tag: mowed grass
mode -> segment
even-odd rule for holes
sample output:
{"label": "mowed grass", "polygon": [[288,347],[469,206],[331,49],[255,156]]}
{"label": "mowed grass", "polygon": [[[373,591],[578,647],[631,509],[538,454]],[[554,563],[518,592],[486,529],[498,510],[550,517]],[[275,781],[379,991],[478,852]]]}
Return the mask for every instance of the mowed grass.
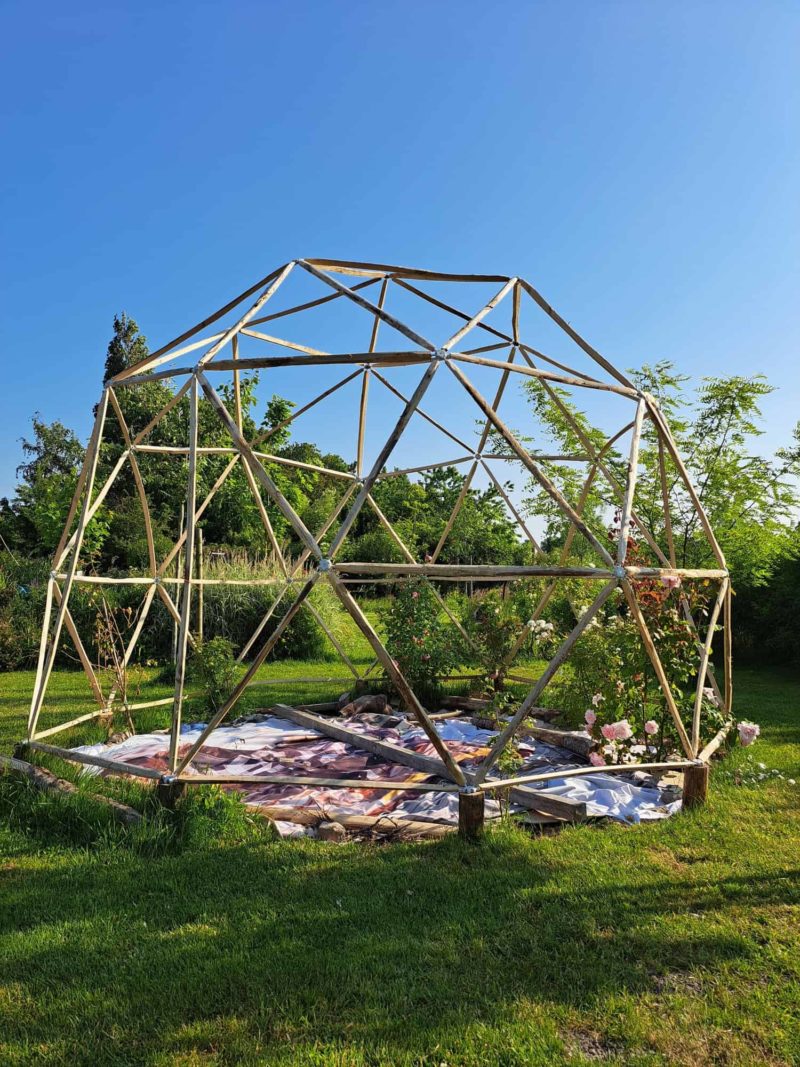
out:
{"label": "mowed grass", "polygon": [[[748,753],[737,748],[715,771],[708,807],[649,827],[578,827],[541,839],[505,826],[474,846],[456,840],[382,846],[274,840],[258,827],[185,835],[162,847],[87,826],[76,832],[75,813],[0,784],[4,815],[0,824],[0,1064],[157,1064],[516,1065],[602,1063],[639,1064],[791,1064],[800,1062],[800,790],[784,779],[737,786],[726,773],[752,757],[800,782],[800,682],[789,675],[739,671],[736,680],[738,714],[762,723],[763,737]],[[31,674],[0,675],[2,747],[23,734]],[[87,708],[80,676],[63,672],[54,678],[62,717]]]}

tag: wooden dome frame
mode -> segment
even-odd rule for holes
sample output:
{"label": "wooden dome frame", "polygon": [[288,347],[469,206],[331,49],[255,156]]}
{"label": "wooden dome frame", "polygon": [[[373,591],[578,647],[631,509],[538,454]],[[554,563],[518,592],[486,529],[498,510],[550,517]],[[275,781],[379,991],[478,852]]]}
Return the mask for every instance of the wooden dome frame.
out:
{"label": "wooden dome frame", "polygon": [[[465,806],[482,806],[484,793],[510,785],[527,789],[565,772],[528,774],[504,781],[489,773],[581,635],[616,589],[623,592],[660,686],[684,755],[675,762],[637,765],[644,769],[692,769],[701,775],[726,730],[703,747],[700,740],[703,689],[709,680],[728,719],[731,711],[731,586],[725,559],[659,405],[586,342],[523,278],[498,275],[457,275],[378,264],[302,258],[279,267],[202,322],[104,384],[81,473],[49,578],[38,661],[25,744],[29,748],[177,786],[198,782],[233,782],[233,778],[192,774],[191,763],[213,730],[227,717],[317,582],[326,580],[370,644],[381,667],[436,749],[436,758],[381,752],[443,778],[448,785],[419,783],[407,788],[459,791]],[[467,773],[454,759],[431,718],[348,589],[352,581],[424,579],[504,581],[529,576],[553,578],[534,616],[541,615],[559,577],[606,582],[509,720],[476,773]],[[179,751],[188,648],[192,644],[191,589],[209,583],[195,572],[195,530],[208,502],[237,463],[243,467],[269,541],[283,564],[286,591],[297,591],[293,601],[231,695],[183,755]],[[46,743],[43,739],[111,712],[117,693],[103,693],[68,606],[72,589],[77,582],[137,583],[146,588],[142,610],[124,655],[129,663],[156,596],[179,626],[174,695],[163,703],[172,705],[168,772],[163,774]],[[305,466],[258,450],[268,433],[249,441],[243,436],[239,373],[260,368],[323,365],[352,368],[347,377],[293,413],[288,423],[356,377],[361,379],[356,465],[351,475],[306,465],[347,481],[347,490],[322,530],[312,534],[272,479],[263,462]],[[493,432],[570,521],[569,533],[559,565],[508,566],[439,564],[438,557],[477,470],[487,471],[524,535],[537,542],[482,455]],[[370,493],[415,412],[466,449],[469,473],[435,552],[424,562],[417,561]],[[645,578],[709,579],[720,584],[703,638],[682,594],[682,609],[695,635],[699,659],[692,723],[684,725],[655,643],[636,600],[632,581]],[[523,446],[496,411],[511,374],[534,377],[581,441],[591,467],[580,501],[573,507],[540,466],[541,459]],[[85,575],[78,569],[85,530],[124,465],[129,463],[143,510],[149,557],[149,575],[124,578]],[[351,302],[373,317],[368,351],[330,354],[263,333],[255,326],[335,300]],[[140,452],[181,452],[189,458],[183,530],[165,560],[157,560],[146,492],[136,458]],[[37,727],[63,630],[72,638],[98,706],[95,710],[43,731]],[[364,469],[364,437],[370,380],[387,368],[419,364],[422,376],[410,397],[392,389],[405,406],[369,471]],[[559,397],[557,385],[614,393],[632,403],[631,421],[598,451]],[[688,570],[677,567],[671,527],[665,456],[674,465],[716,561],[716,568]],[[419,406],[435,374],[451,374],[474,402],[485,423],[477,450]],[[524,344],[518,329],[521,300],[530,298],[610,380],[600,381]],[[641,435],[647,420],[657,434],[667,548],[665,553],[633,508]],[[218,416],[231,439],[230,462],[204,502],[197,502],[198,406],[202,398]],[[403,556],[404,563],[338,562],[335,556],[362,508],[371,508]],[[462,325],[441,344],[434,344],[385,309],[387,293],[396,286],[457,318]],[[134,434],[124,419],[116,391],[165,378],[184,379],[171,400],[146,427]],[[620,533],[614,553],[583,522],[581,512],[593,479],[604,478],[621,509]],[[499,283],[498,292],[471,315],[418,288],[421,283]],[[322,297],[268,316],[258,314],[295,270],[305,271],[330,291]],[[189,439],[186,449],[145,444],[151,429],[185,396],[189,404]],[[262,489],[284,516],[304,547],[298,561],[284,561],[261,496]],[[117,421],[126,447],[103,485],[94,492],[105,420]],[[626,432],[632,433],[627,478],[621,482],[603,459],[608,448]],[[492,403],[482,395],[464,371],[470,364],[500,371],[500,384]],[[625,564],[632,528],[654,551],[660,566],[636,567]],[[566,563],[576,535],[583,535],[604,564],[600,567],[575,567]],[[286,348],[285,354],[243,358],[238,353],[242,336]],[[718,686],[710,660],[712,637],[721,620],[724,632],[724,678]],[[378,351],[378,331],[383,322],[412,343],[403,351]],[[211,382],[214,372],[232,373],[235,405],[231,414]],[[506,298],[512,302],[510,333],[482,321]],[[256,296],[231,327],[196,340],[198,334]],[[459,344],[473,330],[489,336],[491,343],[467,352]],[[244,658],[262,633],[280,597],[239,656]],[[170,578],[166,570],[183,549],[183,574]],[[325,552],[319,544],[338,520],[339,526]],[[330,734],[331,724],[314,715],[315,727]],[[376,303],[364,294],[371,286],[378,290]],[[631,770],[630,766],[608,766],[608,772]],[[182,588],[180,611],[172,592]],[[337,644],[353,675],[360,675]],[[202,353],[181,365],[179,357]],[[567,773],[597,773],[592,767]],[[129,704],[133,711],[153,703]],[[336,780],[344,788],[358,783]]]}

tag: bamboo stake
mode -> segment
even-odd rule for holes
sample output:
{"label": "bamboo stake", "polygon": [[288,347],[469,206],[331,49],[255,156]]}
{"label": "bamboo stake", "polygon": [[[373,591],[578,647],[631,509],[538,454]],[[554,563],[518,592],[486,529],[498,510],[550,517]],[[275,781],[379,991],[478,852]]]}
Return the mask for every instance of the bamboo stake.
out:
{"label": "bamboo stake", "polygon": [[724,681],[725,685],[724,708],[727,715],[732,715],[733,689],[732,664],[732,588],[729,580],[726,591],[725,605],[724,628]]}
{"label": "bamboo stake", "polygon": [[[214,496],[240,460],[238,452],[230,461],[209,491],[205,499],[196,512],[194,520],[197,524],[211,502]],[[177,541],[167,556],[160,565],[157,574],[162,578],[173,559],[179,552],[185,541],[185,531],[183,527],[183,518],[181,518],[181,532]]]}
{"label": "bamboo stake", "polygon": [[[395,277],[394,282],[425,301],[465,321],[469,319],[469,315],[417,288],[401,278]],[[577,371],[553,358],[524,344],[519,343],[520,350],[543,360],[570,375],[581,376]],[[516,334],[512,336],[485,323],[481,322],[476,325],[479,330],[487,332],[509,343],[517,343],[518,338]],[[589,380],[596,381],[587,375],[582,375]],[[474,354],[471,350],[468,354]]]}
{"label": "bamboo stake", "polygon": [[306,605],[340,656],[347,667],[351,672],[356,680],[360,680],[361,676],[349,657],[341,644],[327,625],[310,600]]}
{"label": "bamboo stake", "polygon": [[[415,558],[371,495],[370,493],[366,499],[381,523],[393,539],[408,562],[416,565]],[[434,585],[426,579],[428,586],[442,608],[459,631],[462,637],[474,650],[478,647],[455,615],[451,612],[444,599]]]}
{"label": "bamboo stake", "polygon": [[204,729],[175,769],[175,775],[180,776],[191,763],[197,753],[213,731],[226,717],[250,684],[258,670],[296,614],[311,591],[319,576],[317,571],[305,584],[292,604],[260,651],[256,656],[245,674],[223,705],[212,717]]}
{"label": "bamboo stake", "polygon": [[251,447],[256,448],[267,439],[293,422],[300,416],[354,379],[365,373],[364,368],[359,368],[319,395],[306,404],[294,411],[290,416],[274,427],[260,433],[254,439]]}
{"label": "bamboo stake", "polygon": [[485,760],[481,763],[475,776],[475,785],[483,783],[487,775],[512,738],[520,724],[537,702],[545,688],[566,660],[575,643],[603,606],[610,596],[618,586],[618,580],[614,577],[602,590],[593,603],[578,621],[576,626],[565,639],[518,709],[498,736]]}
{"label": "bamboo stake", "polygon": [[170,733],[169,762],[170,771],[174,772],[177,764],[185,681],[188,639],[191,616],[192,594],[191,583],[194,565],[195,533],[194,519],[196,507],[198,424],[198,381],[194,379],[190,393],[189,443],[190,447],[186,504],[186,526],[185,553],[181,608],[181,615],[177,654],[175,680],[175,696]]}
{"label": "bamboo stake", "polygon": [[541,553],[542,549],[538,542],[528,527],[525,521],[516,508],[506,492],[504,488],[487,463],[482,459],[481,464],[517,522],[527,537],[536,553]]}
{"label": "bamboo stake", "polygon": [[68,567],[60,602],[56,614],[51,644],[39,682],[39,686],[34,692],[30,714],[28,735],[31,739],[34,735],[45,692],[54,663],[75,574],[77,570],[96,474],[103,428],[108,404],[108,390],[104,389],[97,411],[93,431],[87,451],[88,466],[83,500],[71,559]]}
{"label": "bamboo stake", "polygon": [[37,731],[36,736],[32,740],[39,741],[46,737],[51,736],[87,722],[92,721],[107,714],[105,707],[102,707],[81,715],[70,720],[44,730]]}
{"label": "bamboo stake", "polygon": [[256,503],[260,518],[265,530],[274,554],[280,565],[284,575],[288,575],[288,568],[268,514],[253,474],[247,462],[241,454],[239,455],[251,493]]}
{"label": "bamboo stake", "polygon": [[720,611],[727,595],[728,579],[723,579],[709,620],[707,632],[701,655],[696,688],[692,725],[692,746],[695,754],[699,754],[700,744],[700,717],[707,670],[715,629]]}
{"label": "bamboo stake", "polygon": [[[123,465],[130,456],[129,451],[123,451],[117,460],[111,472],[86,513],[84,521],[86,525],[90,522],[104,501]],[[58,569],[63,563],[66,557],[76,544],[78,533],[77,528],[70,537],[61,553],[54,561],[54,568]]]}
{"label": "bamboo stake", "polygon": [[[234,402],[235,418],[236,424],[240,434],[243,432],[242,425],[242,414],[241,393],[240,372],[238,366],[233,369]],[[239,355],[239,336],[235,335],[231,341],[232,359],[234,363],[238,363]]]}
{"label": "bamboo stake", "polygon": [[50,745],[37,740],[28,740],[25,748],[47,754],[56,756],[67,761],[114,771],[125,774],[157,780],[162,779],[162,772],[146,767],[142,767],[94,754],[84,753],[77,750]]}

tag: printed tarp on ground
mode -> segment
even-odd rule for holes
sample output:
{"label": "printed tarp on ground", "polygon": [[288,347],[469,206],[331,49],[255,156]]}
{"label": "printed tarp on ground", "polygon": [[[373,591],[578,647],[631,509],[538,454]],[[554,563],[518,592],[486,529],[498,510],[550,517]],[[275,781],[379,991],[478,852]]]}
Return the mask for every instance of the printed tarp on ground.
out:
{"label": "printed tarp on ground", "polygon": [[[390,816],[452,824],[458,822],[458,796],[451,792],[408,793],[401,788],[404,782],[438,782],[438,778],[377,756],[270,714],[253,721],[216,728],[193,761],[193,773],[215,775],[291,775],[364,780],[365,789],[257,783],[235,786],[247,804],[303,809],[334,815]],[[680,801],[656,788],[635,783],[631,777],[598,773],[570,778],[557,778],[536,785],[536,790],[586,803],[588,815],[632,822],[665,818],[680,808]],[[363,715],[336,721],[366,736],[404,747],[421,755],[437,755],[425,733],[416,725],[399,716]],[[133,736],[119,743],[84,746],[79,751],[113,758],[140,767],[167,771],[168,734],[158,732]],[[496,735],[463,719],[453,718],[436,722],[436,728],[457,761],[467,769],[477,769]],[[565,770],[586,764],[571,752],[536,740],[521,738],[517,747],[523,762],[518,775],[551,768]],[[179,754],[184,755],[205,725],[186,724],[181,731]],[[397,782],[398,789],[368,788],[370,779]],[[486,816],[490,818],[501,813],[497,801],[487,798]],[[98,768],[87,768],[86,773],[107,773]]]}

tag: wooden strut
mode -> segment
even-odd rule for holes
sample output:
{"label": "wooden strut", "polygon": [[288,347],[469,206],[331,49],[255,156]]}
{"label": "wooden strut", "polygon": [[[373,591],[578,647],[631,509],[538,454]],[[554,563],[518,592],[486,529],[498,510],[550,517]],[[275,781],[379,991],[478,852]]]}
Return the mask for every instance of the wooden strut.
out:
{"label": "wooden strut", "polygon": [[[28,739],[34,737],[46,689],[58,649],[59,641],[78,564],[89,512],[99,457],[100,445],[108,403],[108,390],[104,389],[98,408],[92,433],[85,460],[86,474],[84,481],[84,495],[72,553],[55,619],[49,650],[44,660],[41,672],[37,671],[38,686],[34,689],[28,723]],[[47,634],[43,629],[42,644],[46,646]]]}
{"label": "wooden strut", "polygon": [[198,380],[194,378],[190,392],[190,411],[189,438],[190,446],[186,508],[185,548],[182,601],[175,676],[175,687],[169,751],[169,768],[173,773],[177,764],[185,681],[189,630],[192,610],[192,592],[191,583],[194,567],[195,535],[194,521],[196,505],[198,424]]}

